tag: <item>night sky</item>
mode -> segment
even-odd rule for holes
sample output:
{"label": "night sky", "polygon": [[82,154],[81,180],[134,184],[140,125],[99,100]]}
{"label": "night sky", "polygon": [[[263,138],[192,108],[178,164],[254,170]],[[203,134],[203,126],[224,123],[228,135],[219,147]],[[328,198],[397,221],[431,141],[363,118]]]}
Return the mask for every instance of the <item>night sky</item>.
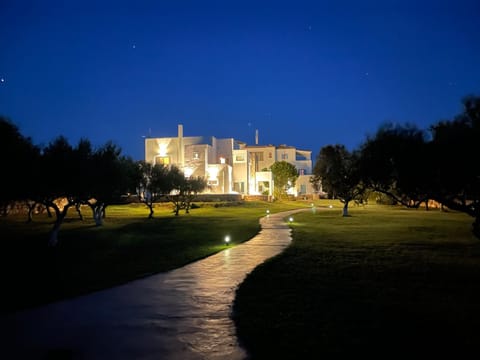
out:
{"label": "night sky", "polygon": [[82,137],[88,137],[96,146],[112,140],[134,159],[143,159],[143,136],[176,136],[177,124],[184,124],[184,136],[232,137],[253,144],[255,129],[259,130],[260,144],[288,144],[317,154],[322,146],[339,143],[352,150],[384,122],[413,123],[424,129],[442,119],[450,119],[461,111],[461,99],[467,94],[480,95],[480,0],[390,1],[204,1],[43,1],[0,0],[0,114],[9,118],[37,144],[45,144],[63,134],[74,144]]}

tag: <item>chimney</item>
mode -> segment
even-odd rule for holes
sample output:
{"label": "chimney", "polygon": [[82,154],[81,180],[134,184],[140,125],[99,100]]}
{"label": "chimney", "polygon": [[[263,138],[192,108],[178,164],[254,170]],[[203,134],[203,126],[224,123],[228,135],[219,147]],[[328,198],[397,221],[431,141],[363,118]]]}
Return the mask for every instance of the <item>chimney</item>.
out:
{"label": "chimney", "polygon": [[178,148],[179,146],[178,153],[178,161],[180,165],[181,169],[183,169],[184,165],[184,154],[183,135],[183,126],[184,125],[180,124],[178,126]]}
{"label": "chimney", "polygon": [[258,145],[259,135],[258,129],[256,129],[255,134],[255,145]]}

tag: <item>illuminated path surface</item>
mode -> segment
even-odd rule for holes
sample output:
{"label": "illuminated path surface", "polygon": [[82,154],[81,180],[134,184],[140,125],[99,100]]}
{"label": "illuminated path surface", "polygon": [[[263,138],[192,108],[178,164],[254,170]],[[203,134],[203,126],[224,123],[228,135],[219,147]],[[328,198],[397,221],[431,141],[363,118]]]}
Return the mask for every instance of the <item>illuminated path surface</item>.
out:
{"label": "illuminated path surface", "polygon": [[271,215],[260,220],[262,231],[249,241],[173,271],[152,276],[117,287],[73,299],[18,313],[2,319],[1,329],[2,333],[0,358],[5,359],[181,359],[246,359],[246,353],[237,343],[234,324],[230,318],[231,308],[236,288],[255,267],[269,258],[281,252],[291,241],[290,230],[283,220],[288,215],[300,210]]}

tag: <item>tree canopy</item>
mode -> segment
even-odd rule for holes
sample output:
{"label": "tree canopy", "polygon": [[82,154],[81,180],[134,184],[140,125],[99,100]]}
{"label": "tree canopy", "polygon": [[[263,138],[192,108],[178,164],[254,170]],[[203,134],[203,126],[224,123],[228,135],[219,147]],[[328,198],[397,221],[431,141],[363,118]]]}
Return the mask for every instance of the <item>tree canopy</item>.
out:
{"label": "tree canopy", "polygon": [[388,123],[381,126],[374,136],[368,138],[360,148],[359,161],[359,170],[364,184],[373,190],[390,196],[397,202],[409,207],[417,207],[429,198],[431,173],[430,167],[431,163],[425,136],[425,132],[410,124],[398,125]]}
{"label": "tree canopy", "polygon": [[289,188],[294,187],[297,179],[299,175],[297,170],[295,166],[285,161],[279,161],[281,162],[276,162],[271,166],[271,170],[273,178],[274,184],[274,193],[275,197],[280,198],[286,195]]}
{"label": "tree canopy", "polygon": [[354,152],[349,152],[344,145],[327,145],[321,149],[313,170],[314,177],[311,179],[314,186],[318,187],[318,183],[321,182],[324,191],[328,193],[330,197],[337,198],[344,204],[343,212],[343,216],[348,216],[348,206],[351,201],[363,199],[363,195],[366,189],[361,180],[358,164],[359,160],[358,153]]}
{"label": "tree canopy", "polygon": [[480,97],[470,96],[463,99],[463,111],[451,120],[442,120],[430,127],[430,137],[427,131],[410,124],[401,125],[387,124],[382,125],[374,136],[368,137],[358,150],[349,153],[343,145],[330,145],[322,148],[314,168],[314,177],[312,181],[315,186],[321,180],[323,189],[331,195],[339,198],[346,203],[358,197],[362,197],[365,190],[369,189],[388,195],[396,202],[411,207],[418,207],[423,201],[427,205],[429,200],[434,200],[451,209],[463,212],[473,217],[473,234],[480,239],[480,163],[477,158],[478,146],[480,142]]}
{"label": "tree canopy", "polygon": [[431,160],[435,170],[433,174],[433,191],[432,198],[452,209],[464,212],[475,218],[473,225],[473,233],[480,239],[480,162],[478,158],[478,145],[480,141],[480,97],[468,96],[463,101],[463,111],[451,121],[441,121],[431,127],[433,139],[430,144],[431,150]]}

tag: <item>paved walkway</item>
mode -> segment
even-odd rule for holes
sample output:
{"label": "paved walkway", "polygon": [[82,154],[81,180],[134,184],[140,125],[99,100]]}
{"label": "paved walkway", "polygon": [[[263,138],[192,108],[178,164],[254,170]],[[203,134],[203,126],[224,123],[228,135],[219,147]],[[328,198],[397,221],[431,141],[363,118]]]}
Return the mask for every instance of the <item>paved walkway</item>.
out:
{"label": "paved walkway", "polygon": [[260,220],[262,231],[249,241],[178,269],[139,280],[121,286],[11,315],[3,319],[0,327],[2,334],[0,358],[5,359],[181,359],[246,359],[246,353],[237,343],[234,324],[230,318],[231,308],[236,288],[255,267],[269,258],[281,252],[291,242],[290,229],[282,219],[299,210],[266,216]]}

